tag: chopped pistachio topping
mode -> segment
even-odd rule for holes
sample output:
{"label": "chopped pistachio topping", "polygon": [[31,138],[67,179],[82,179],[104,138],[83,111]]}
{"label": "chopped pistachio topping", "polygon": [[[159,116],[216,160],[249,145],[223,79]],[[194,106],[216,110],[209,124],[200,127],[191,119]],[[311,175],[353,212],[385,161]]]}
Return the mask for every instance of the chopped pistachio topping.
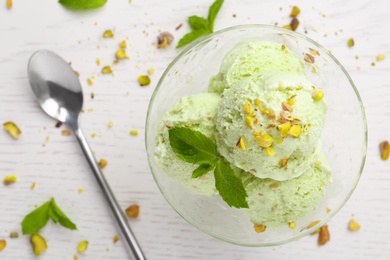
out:
{"label": "chopped pistachio topping", "polygon": [[271,184],[270,183],[269,187],[275,189],[279,188],[280,187],[280,183],[276,182],[275,182]]}
{"label": "chopped pistachio topping", "polygon": [[170,45],[172,42],[174,38],[172,34],[168,32],[162,32],[157,38],[157,48],[164,48]]}
{"label": "chopped pistachio topping", "polygon": [[359,223],[353,219],[352,218],[349,222],[348,227],[350,231],[358,231],[361,227]]}
{"label": "chopped pistachio topping", "polygon": [[294,18],[298,16],[300,13],[300,8],[296,6],[293,6],[292,11],[291,9],[290,17]]}
{"label": "chopped pistachio topping", "polygon": [[94,83],[92,79],[90,78],[87,79],[87,83],[89,86],[93,86],[93,82]]}
{"label": "chopped pistachio topping", "polygon": [[347,43],[348,47],[353,47],[354,45],[354,40],[355,39],[352,38],[348,39]]}
{"label": "chopped pistachio topping", "polygon": [[245,142],[244,137],[240,137],[237,143],[236,142],[236,147],[237,147],[242,150],[246,150],[246,146]]}
{"label": "chopped pistachio topping", "polygon": [[285,102],[282,102],[282,109],[285,111],[292,112],[293,111],[293,107]]}
{"label": "chopped pistachio topping", "polygon": [[251,112],[251,103],[248,101],[247,100],[244,106],[244,113],[246,114],[250,114]]}
{"label": "chopped pistachio topping", "polygon": [[302,128],[301,125],[292,125],[289,131],[288,130],[288,134],[292,136],[297,138],[298,137],[300,136]]}
{"label": "chopped pistachio topping", "polygon": [[71,135],[71,131],[69,130],[62,130],[61,135],[64,136],[70,136]]}
{"label": "chopped pistachio topping", "polygon": [[283,136],[283,138],[286,137],[292,125],[290,124],[292,123],[286,123],[284,124],[278,125],[277,127],[282,138]]}
{"label": "chopped pistachio topping", "polygon": [[275,155],[275,151],[273,147],[266,147],[268,148],[264,148],[263,151],[267,156],[273,156]]}
{"label": "chopped pistachio topping", "polygon": [[149,75],[153,75],[155,73],[155,69],[153,68],[149,68],[147,72],[148,72]]}
{"label": "chopped pistachio topping", "polygon": [[3,181],[3,183],[6,187],[7,186],[14,184],[17,180],[17,176],[13,175],[9,176],[6,176]]}
{"label": "chopped pistachio topping", "polygon": [[137,130],[132,130],[128,133],[131,135],[136,136],[139,134],[139,131]]}
{"label": "chopped pistachio topping", "polygon": [[108,123],[108,127],[110,127],[110,128],[114,126],[114,123],[111,119]]}
{"label": "chopped pistachio topping", "polygon": [[320,228],[320,230],[318,240],[318,245],[321,246],[327,243],[330,239],[330,234],[328,230],[328,225],[325,225]]}
{"label": "chopped pistachio topping", "polygon": [[254,141],[261,147],[266,148],[271,146],[273,141],[272,135],[271,137],[269,134],[266,134],[261,136],[256,136],[254,137]]}
{"label": "chopped pistachio topping", "polygon": [[117,235],[116,234],[113,238],[113,243],[117,243],[115,242],[119,241],[119,236]]}
{"label": "chopped pistachio topping", "polygon": [[101,61],[102,60],[98,59],[97,58],[96,63],[99,67],[101,65]]}
{"label": "chopped pistachio topping", "polygon": [[120,60],[121,59],[128,59],[131,58],[127,55],[125,50],[123,49],[119,49],[115,54],[116,58]]}
{"label": "chopped pistachio topping", "polygon": [[102,69],[102,73],[105,74],[109,74],[113,72],[111,67],[109,66],[104,66]]}
{"label": "chopped pistachio topping", "polygon": [[310,54],[306,53],[304,56],[304,60],[309,63],[314,63],[315,59],[314,56],[313,56]]}
{"label": "chopped pistachio topping", "polygon": [[103,169],[106,167],[108,163],[107,160],[103,159],[100,159],[99,163],[98,163],[100,168]]}
{"label": "chopped pistachio topping", "polygon": [[135,204],[133,204],[129,206],[125,211],[126,215],[131,218],[136,218],[138,217],[140,212],[140,208],[139,205]]}
{"label": "chopped pistachio topping", "polygon": [[114,37],[114,34],[112,30],[107,30],[103,33],[103,37],[106,38],[110,38]]}
{"label": "chopped pistachio topping", "polygon": [[295,229],[296,227],[296,222],[290,222],[289,224],[288,222],[288,227],[291,229]]}
{"label": "chopped pistachio topping", "polygon": [[390,153],[390,146],[388,141],[384,141],[380,143],[379,147],[380,151],[381,159],[385,161],[386,160],[388,160]]}
{"label": "chopped pistachio topping", "polygon": [[323,99],[324,96],[324,92],[323,91],[318,89],[314,89],[312,92],[312,97],[315,101],[319,101]]}
{"label": "chopped pistachio topping", "polygon": [[80,253],[84,253],[88,247],[89,243],[88,241],[84,240],[85,241],[80,241],[77,247],[77,251]]}
{"label": "chopped pistachio topping", "polygon": [[0,240],[0,253],[7,245],[7,244],[6,240]]}
{"label": "chopped pistachio topping", "polygon": [[266,231],[266,226],[259,224],[254,224],[254,229],[256,233],[261,233],[265,231]]}
{"label": "chopped pistachio topping", "polygon": [[245,117],[245,121],[247,126],[251,128],[253,127],[253,117],[249,115]]}
{"label": "chopped pistachio topping", "polygon": [[146,86],[150,85],[150,81],[151,83],[149,76],[147,75],[141,75],[138,77],[138,81],[141,87],[142,86]]}
{"label": "chopped pistachio topping", "polygon": [[261,104],[261,101],[259,99],[255,99],[254,102],[256,106],[257,104],[257,106]]}
{"label": "chopped pistachio topping", "polygon": [[281,27],[288,30],[292,30],[292,26],[289,24],[285,25]]}
{"label": "chopped pistachio topping", "polygon": [[119,43],[119,47],[123,49],[127,48],[127,42],[124,40]]}
{"label": "chopped pistachio topping", "polygon": [[294,31],[296,30],[300,23],[298,19],[297,18],[293,18],[290,24],[291,25],[291,29]]}
{"label": "chopped pistachio topping", "polygon": [[377,62],[382,61],[385,59],[385,55],[381,54],[379,54],[378,56],[377,54],[376,60]]}
{"label": "chopped pistachio topping", "polygon": [[47,246],[46,242],[45,238],[44,238],[38,234],[34,234],[30,237],[30,241],[33,247],[33,251],[36,256],[37,256],[41,255],[45,250],[46,252]]}
{"label": "chopped pistachio topping", "polygon": [[280,164],[280,168],[282,168],[286,167],[286,166],[288,162],[288,158],[283,158],[282,160],[281,158]]}
{"label": "chopped pistachio topping", "polygon": [[312,222],[305,228],[308,229],[309,229],[315,226],[321,222],[320,220],[317,220]]}
{"label": "chopped pistachio topping", "polygon": [[18,126],[14,123],[10,121],[7,122],[3,124],[5,130],[15,139],[19,139],[19,137],[21,133],[21,131]]}

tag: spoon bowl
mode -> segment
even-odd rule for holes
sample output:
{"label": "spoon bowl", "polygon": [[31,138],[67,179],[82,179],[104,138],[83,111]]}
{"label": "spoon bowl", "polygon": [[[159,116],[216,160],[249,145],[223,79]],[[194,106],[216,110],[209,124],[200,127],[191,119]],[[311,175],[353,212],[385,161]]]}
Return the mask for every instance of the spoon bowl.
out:
{"label": "spoon bowl", "polygon": [[77,119],[83,104],[83,98],[81,85],[73,70],[66,61],[56,54],[50,51],[42,50],[33,54],[29,61],[28,68],[28,75],[32,89],[39,103],[44,111],[50,116],[64,123],[71,124]]}

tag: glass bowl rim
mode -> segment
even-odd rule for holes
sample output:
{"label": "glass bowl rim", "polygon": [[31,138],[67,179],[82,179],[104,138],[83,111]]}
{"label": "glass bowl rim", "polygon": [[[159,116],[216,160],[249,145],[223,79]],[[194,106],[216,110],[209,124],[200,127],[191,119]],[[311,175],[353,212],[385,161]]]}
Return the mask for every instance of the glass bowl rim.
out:
{"label": "glass bowl rim", "polygon": [[168,66],[160,78],[152,95],[149,102],[145,124],[145,145],[147,153],[148,164],[153,176],[154,180],[163,196],[168,203],[183,219],[194,227],[207,234],[223,241],[242,246],[253,247],[264,247],[282,245],[299,239],[311,233],[320,227],[318,225],[300,232],[299,234],[285,240],[275,242],[247,243],[241,243],[224,237],[209,231],[187,219],[172,203],[161,187],[153,170],[152,165],[150,151],[148,148],[148,124],[150,117],[150,112],[154,102],[154,99],[162,84],[165,78],[172,68],[179,60],[196,46],[201,44],[218,35],[223,34],[226,32],[251,28],[266,29],[271,31],[280,32],[285,34],[289,34],[295,37],[311,43],[320,49],[334,61],[342,71],[348,80],[354,91],[360,105],[364,131],[364,141],[362,151],[362,159],[359,171],[352,188],[339,206],[328,214],[326,219],[320,222],[321,226],[325,225],[328,222],[344,207],[356,188],[363,171],[367,154],[368,132],[367,122],[364,108],[361,97],[351,77],[341,63],[328,50],[318,43],[310,38],[302,34],[276,26],[261,24],[247,24],[228,27],[214,32],[195,41],[185,48]]}

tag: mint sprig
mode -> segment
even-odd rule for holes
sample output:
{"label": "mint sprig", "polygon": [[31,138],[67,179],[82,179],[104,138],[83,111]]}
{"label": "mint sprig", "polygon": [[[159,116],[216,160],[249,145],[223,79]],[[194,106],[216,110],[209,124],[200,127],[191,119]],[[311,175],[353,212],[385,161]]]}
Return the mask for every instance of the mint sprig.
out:
{"label": "mint sprig", "polygon": [[187,19],[192,30],[192,32],[186,34],[180,39],[176,48],[179,48],[184,46],[203,36],[210,34],[214,31],[214,24],[215,20],[224,1],[225,0],[217,0],[210,6],[207,19],[197,16],[191,16]]}
{"label": "mint sprig", "polygon": [[99,8],[105,5],[107,1],[108,0],[59,0],[59,3],[66,7],[70,9],[79,10],[85,10]]}
{"label": "mint sprig", "polygon": [[24,235],[37,233],[40,230],[45,226],[50,218],[52,219],[54,223],[60,223],[64,227],[73,230],[77,229],[76,225],[66,216],[58,206],[53,198],[36,209],[31,212],[27,215],[25,217],[22,222],[22,231]]}
{"label": "mint sprig", "polygon": [[199,167],[194,170],[191,177],[196,178],[201,176],[213,170],[214,168],[215,185],[220,195],[229,206],[239,208],[249,208],[248,204],[246,200],[248,196],[241,180],[234,172],[229,163],[219,154],[213,141],[200,132],[191,129],[187,127],[174,127],[169,129],[169,138],[171,147],[173,151],[178,157],[184,161],[195,164],[199,164]]}

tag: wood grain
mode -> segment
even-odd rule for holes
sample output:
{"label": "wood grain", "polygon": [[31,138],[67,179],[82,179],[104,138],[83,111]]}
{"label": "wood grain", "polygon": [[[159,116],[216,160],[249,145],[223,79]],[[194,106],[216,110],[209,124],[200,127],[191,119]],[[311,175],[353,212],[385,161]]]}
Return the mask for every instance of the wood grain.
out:
{"label": "wood grain", "polygon": [[[144,144],[145,119],[149,100],[159,78],[167,66],[179,52],[173,47],[159,51],[153,43],[160,30],[172,31],[176,41],[189,30],[186,19],[191,14],[205,15],[212,0],[186,1],[128,0],[109,1],[103,9],[85,12],[73,12],[65,9],[55,1],[33,0],[14,0],[13,10],[6,9],[5,0],[0,2],[0,123],[13,120],[23,132],[19,141],[12,140],[5,131],[0,132],[0,181],[7,175],[16,174],[19,178],[17,183],[8,187],[0,185],[0,239],[6,239],[9,245],[0,254],[0,259],[34,259],[28,237],[20,235],[19,239],[9,239],[9,233],[13,231],[21,232],[20,223],[24,216],[37,205],[53,197],[78,226],[78,231],[72,232],[51,223],[41,232],[50,247],[39,259],[73,259],[78,241],[88,240],[90,247],[79,259],[124,259],[128,257],[121,243],[113,244],[112,239],[117,231],[80,149],[73,136],[61,136],[61,130],[67,127],[55,128],[56,122],[44,115],[36,103],[28,83],[26,72],[27,62],[32,53],[39,49],[51,49],[66,58],[79,73],[84,92],[84,112],[80,121],[96,157],[109,160],[104,172],[122,208],[137,202],[141,207],[140,218],[129,221],[148,259],[373,259],[390,259],[390,161],[384,162],[379,159],[378,142],[390,138],[390,85],[389,81],[390,59],[390,39],[387,33],[390,27],[390,2],[379,0],[278,1],[226,0],[215,25],[216,30],[239,24],[259,23],[284,25],[289,22],[289,12],[294,3],[301,8],[299,32],[307,35],[329,49],[345,67],[355,82],[364,102],[369,128],[368,154],[365,169],[357,189],[345,207],[329,224],[331,242],[319,248],[314,235],[286,245],[267,248],[248,248],[225,243],[200,232],[181,219],[162,197],[149,170]],[[128,40],[130,59],[113,66],[114,76],[102,75],[95,59],[102,59],[102,65],[112,65],[119,40]],[[156,70],[149,87],[139,87],[137,77],[152,67]],[[363,226],[357,233],[347,231],[347,223],[353,217]],[[115,39],[102,39],[105,29],[114,29]],[[352,37],[355,41],[355,47],[347,48],[347,40]],[[375,57],[379,54],[387,55],[384,61],[376,62]],[[94,75],[95,79],[92,88],[85,80]],[[139,129],[139,136],[128,135],[131,129]],[[111,129],[107,125],[110,120],[115,122]],[[28,188],[36,181],[35,191]],[[176,32],[175,28],[182,23],[182,27]],[[78,193],[79,188],[85,189],[83,193]],[[46,135],[51,139],[45,142]]]}

